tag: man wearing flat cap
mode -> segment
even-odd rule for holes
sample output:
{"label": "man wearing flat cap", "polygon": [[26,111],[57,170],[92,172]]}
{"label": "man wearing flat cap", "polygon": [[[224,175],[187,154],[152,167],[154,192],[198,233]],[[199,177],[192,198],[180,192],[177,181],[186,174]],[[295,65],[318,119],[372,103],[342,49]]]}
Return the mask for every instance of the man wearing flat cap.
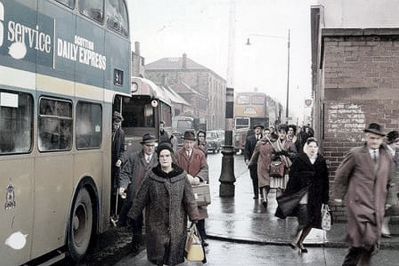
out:
{"label": "man wearing flat cap", "polygon": [[[123,226],[126,222],[126,216],[132,205],[135,197],[145,177],[158,162],[157,155],[155,152],[155,147],[157,140],[154,135],[147,133],[143,135],[141,143],[142,145],[142,150],[138,152],[133,152],[129,155],[127,160],[121,171],[120,178],[120,186],[118,190],[119,194],[122,195],[127,192],[128,197],[126,203],[123,207],[120,216],[120,225]],[[133,239],[132,244],[134,250],[138,250],[140,243],[141,245],[142,237],[143,215],[140,215],[139,218],[133,221]]]}
{"label": "man wearing flat cap", "polygon": [[333,197],[336,204],[340,204],[346,194],[347,219],[348,221],[346,239],[350,247],[342,265],[369,265],[372,254],[378,251],[381,233],[381,227],[386,206],[387,191],[392,173],[393,165],[392,157],[387,147],[383,142],[384,134],[380,125],[376,123],[372,123],[364,130],[365,134],[366,142],[363,146],[354,148],[348,153],[337,169],[333,186]]}
{"label": "man wearing flat cap", "polygon": [[[264,126],[262,125],[258,124],[253,127],[254,131],[254,134],[250,135],[246,138],[246,140],[244,148],[244,159],[247,166],[248,166],[253,153],[254,153],[255,147],[258,141],[263,138],[262,133]],[[257,167],[257,163],[255,163],[250,166],[249,165],[250,176],[252,180],[253,188],[253,192],[254,194],[253,199],[258,199],[259,192],[258,181]]]}
{"label": "man wearing flat cap", "polygon": [[111,213],[114,213],[116,215],[117,212],[115,203],[117,194],[118,182],[120,172],[120,168],[124,160],[125,148],[125,134],[121,127],[121,123],[123,119],[122,115],[118,112],[114,111],[112,119],[112,143],[111,152],[112,156],[111,161],[111,181],[112,185],[111,208]]}

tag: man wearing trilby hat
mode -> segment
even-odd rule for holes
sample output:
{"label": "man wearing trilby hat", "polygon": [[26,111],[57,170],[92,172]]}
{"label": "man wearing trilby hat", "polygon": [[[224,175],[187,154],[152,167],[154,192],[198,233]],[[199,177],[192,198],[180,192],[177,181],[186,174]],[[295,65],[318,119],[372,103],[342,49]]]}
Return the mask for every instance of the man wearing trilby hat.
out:
{"label": "man wearing trilby hat", "polygon": [[371,255],[378,250],[381,233],[381,226],[386,206],[387,190],[391,177],[393,166],[392,157],[386,146],[382,144],[383,140],[384,134],[380,125],[376,123],[372,123],[363,131],[365,132],[366,142],[363,146],[354,148],[348,153],[336,171],[334,186],[333,197],[336,203],[340,204],[346,193],[347,220],[348,219],[346,240],[350,246],[349,250],[342,265],[369,265]]}

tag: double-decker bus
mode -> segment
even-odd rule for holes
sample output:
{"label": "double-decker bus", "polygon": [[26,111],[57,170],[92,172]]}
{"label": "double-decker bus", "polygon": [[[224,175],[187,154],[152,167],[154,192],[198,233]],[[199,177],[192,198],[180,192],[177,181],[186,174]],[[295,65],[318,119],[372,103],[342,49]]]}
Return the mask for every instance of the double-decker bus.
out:
{"label": "double-decker bus", "polygon": [[161,121],[165,122],[165,130],[170,136],[171,134],[172,114],[170,93],[166,88],[158,86],[150,80],[138,77],[132,77],[132,84],[131,97],[127,97],[117,96],[117,101],[114,102],[114,109],[117,109],[119,102],[121,102],[122,110],[122,115],[124,119],[122,123],[122,127],[125,133],[126,150],[129,152],[142,150],[141,142],[142,140],[142,136],[146,133],[151,133],[159,139],[160,132],[159,127]]}
{"label": "double-decker bus", "polygon": [[110,216],[111,168],[111,140],[113,103],[116,95],[130,96],[131,49],[129,31],[129,19],[125,0],[0,0],[0,208],[0,265],[20,265],[33,260],[38,263],[50,254],[59,254],[58,259],[68,254],[75,260],[81,259],[86,252],[93,234],[100,233],[108,229]]}
{"label": "double-decker bus", "polygon": [[244,148],[246,137],[248,130],[257,124],[260,124],[266,127],[270,126],[269,125],[269,118],[267,110],[267,96],[265,93],[257,92],[238,92],[235,97],[234,108],[234,118],[235,122],[234,133],[234,147],[236,151],[242,151]]}

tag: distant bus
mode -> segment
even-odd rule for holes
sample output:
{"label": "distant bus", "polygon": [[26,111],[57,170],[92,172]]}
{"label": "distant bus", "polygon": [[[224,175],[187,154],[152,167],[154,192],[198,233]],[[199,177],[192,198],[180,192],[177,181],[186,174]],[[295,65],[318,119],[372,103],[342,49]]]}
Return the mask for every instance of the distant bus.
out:
{"label": "distant bus", "polygon": [[0,265],[20,265],[33,260],[33,264],[41,263],[52,254],[58,254],[52,261],[63,258],[67,254],[77,261],[85,255],[93,234],[104,232],[110,225],[112,107],[116,95],[130,96],[131,50],[128,13],[125,0],[0,0],[0,202]]}
{"label": "distant bus", "polygon": [[233,135],[234,144],[233,144],[236,151],[242,151],[244,148],[246,138],[248,130],[253,128],[256,124],[260,124],[265,127],[269,127],[269,118],[267,110],[267,96],[265,93],[257,92],[238,92],[235,97],[234,108],[234,117],[235,125]]}
{"label": "distant bus", "polygon": [[117,109],[118,102],[121,102],[122,115],[124,119],[122,126],[125,132],[125,140],[128,152],[141,150],[141,146],[142,136],[146,133],[151,133],[159,140],[159,126],[161,121],[165,121],[165,130],[171,136],[172,113],[170,95],[167,89],[158,86],[150,80],[133,76],[132,81],[131,97],[126,97],[118,96],[119,100],[115,101],[114,109]]}

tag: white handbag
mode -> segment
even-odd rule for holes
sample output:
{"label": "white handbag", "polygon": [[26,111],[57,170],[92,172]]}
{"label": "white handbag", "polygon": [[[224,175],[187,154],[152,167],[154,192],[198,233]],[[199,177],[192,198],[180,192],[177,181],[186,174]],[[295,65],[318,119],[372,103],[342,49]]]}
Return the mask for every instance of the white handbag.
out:
{"label": "white handbag", "polygon": [[201,239],[196,226],[197,225],[193,224],[189,227],[185,248],[185,254],[188,261],[195,262],[202,262],[204,259],[205,254],[202,246]]}
{"label": "white handbag", "polygon": [[321,226],[323,230],[329,231],[331,228],[332,221],[331,218],[331,212],[328,205],[327,204],[323,204],[321,211],[321,218],[322,218],[321,222]]}

